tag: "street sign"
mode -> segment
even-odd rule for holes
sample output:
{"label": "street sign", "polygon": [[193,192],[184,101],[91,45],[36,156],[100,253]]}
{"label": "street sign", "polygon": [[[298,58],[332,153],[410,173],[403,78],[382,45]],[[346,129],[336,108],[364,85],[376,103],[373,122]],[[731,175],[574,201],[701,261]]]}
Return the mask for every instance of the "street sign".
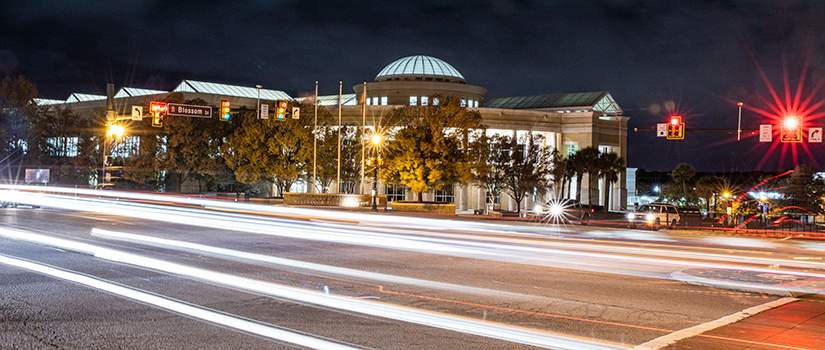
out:
{"label": "street sign", "polygon": [[772,142],[772,125],[768,124],[761,124],[760,127],[759,142]]}
{"label": "street sign", "polygon": [[667,123],[658,123],[657,126],[657,137],[666,137],[667,133]]}
{"label": "street sign", "polygon": [[143,106],[134,106],[133,104],[132,109],[131,116],[131,120],[136,121],[142,121],[143,117]]}
{"label": "street sign", "polygon": [[260,115],[260,119],[268,119],[269,107],[269,105],[267,104],[261,104]]}
{"label": "street sign", "polygon": [[293,107],[292,110],[292,119],[300,119],[300,108],[298,107]]}
{"label": "street sign", "polygon": [[808,142],[813,143],[822,143],[822,127],[811,127],[809,129]]}
{"label": "street sign", "polygon": [[168,110],[167,114],[170,115],[192,117],[211,118],[212,114],[212,107],[208,106],[201,106],[178,104],[168,103]]}

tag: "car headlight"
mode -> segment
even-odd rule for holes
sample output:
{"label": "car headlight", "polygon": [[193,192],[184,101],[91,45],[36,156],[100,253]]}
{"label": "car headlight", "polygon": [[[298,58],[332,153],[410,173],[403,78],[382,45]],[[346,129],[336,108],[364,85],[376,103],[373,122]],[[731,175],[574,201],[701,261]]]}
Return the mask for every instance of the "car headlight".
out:
{"label": "car headlight", "polygon": [[535,213],[542,213],[543,209],[544,209],[542,205],[540,204],[536,204],[538,205],[535,205],[533,210],[534,210]]}
{"label": "car headlight", "polygon": [[560,216],[563,212],[563,208],[561,205],[557,204],[553,204],[549,209],[551,215],[556,216]]}
{"label": "car headlight", "polygon": [[649,221],[653,221],[655,219],[655,215],[653,214],[647,214],[646,216],[646,220]]}
{"label": "car headlight", "polygon": [[627,216],[628,220],[634,220],[636,215],[634,214],[636,213],[628,213]]}

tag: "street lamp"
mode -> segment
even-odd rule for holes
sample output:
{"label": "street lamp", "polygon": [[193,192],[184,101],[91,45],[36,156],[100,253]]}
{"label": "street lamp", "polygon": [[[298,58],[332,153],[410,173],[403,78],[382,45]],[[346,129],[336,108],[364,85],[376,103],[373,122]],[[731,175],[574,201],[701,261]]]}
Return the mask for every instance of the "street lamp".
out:
{"label": "street lamp", "polygon": [[[102,172],[103,182],[107,181],[106,180],[106,168],[108,161],[110,151],[114,150],[114,145],[118,138],[119,138],[124,134],[125,130],[123,126],[116,124],[111,124],[108,129],[105,136],[104,140],[103,159],[103,163]],[[107,145],[109,145],[109,137],[112,137],[111,146],[107,148]]]}
{"label": "street lamp", "polygon": [[261,106],[260,101],[260,91],[262,87],[262,85],[256,85],[257,93],[257,109],[258,119],[263,119],[262,116]]}
{"label": "street lamp", "polygon": [[742,110],[743,102],[738,102],[737,104],[739,108],[739,117],[737,133],[737,140],[739,141],[741,138],[741,114]]}
{"label": "street lamp", "polygon": [[381,134],[375,133],[370,139],[373,146],[375,150],[376,158],[374,166],[375,166],[374,175],[372,195],[372,206],[371,211],[375,212],[379,210],[377,210],[377,178],[379,174],[380,170],[380,163],[379,159],[380,155],[380,151],[379,147],[382,140]]}

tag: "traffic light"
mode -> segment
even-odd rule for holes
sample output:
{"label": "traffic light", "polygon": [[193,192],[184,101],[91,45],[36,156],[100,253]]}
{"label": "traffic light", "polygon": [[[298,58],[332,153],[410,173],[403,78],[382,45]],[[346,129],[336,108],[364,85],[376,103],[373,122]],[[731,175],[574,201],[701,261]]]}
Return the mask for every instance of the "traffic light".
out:
{"label": "traffic light", "polygon": [[787,116],[784,120],[780,129],[780,141],[784,143],[797,143],[802,141],[801,124],[798,118],[794,116]]}
{"label": "traffic light", "polygon": [[168,105],[164,102],[159,102],[151,101],[149,110],[152,115],[152,127],[162,127],[163,123],[163,117],[167,114],[168,110]]}
{"label": "traffic light", "polygon": [[231,103],[226,99],[221,99],[220,102],[220,110],[219,117],[220,121],[228,121],[230,118],[230,111]]}
{"label": "traffic light", "polygon": [[276,119],[279,120],[283,120],[286,118],[288,102],[285,100],[277,100],[276,103],[277,108],[276,113]]}
{"label": "traffic light", "polygon": [[684,133],[685,129],[684,122],[683,124],[681,116],[671,116],[667,124],[667,133],[666,135],[667,139],[684,139]]}

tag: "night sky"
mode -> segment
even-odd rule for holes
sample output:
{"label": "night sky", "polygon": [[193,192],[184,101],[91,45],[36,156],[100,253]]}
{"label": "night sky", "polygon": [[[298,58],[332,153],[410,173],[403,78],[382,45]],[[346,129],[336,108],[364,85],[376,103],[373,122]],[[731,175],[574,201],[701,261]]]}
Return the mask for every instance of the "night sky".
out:
{"label": "night sky", "polygon": [[[793,98],[800,83],[802,100],[811,97],[806,125],[823,127],[822,106],[817,105],[825,94],[816,88],[825,60],[825,1],[762,0],[744,1],[655,0],[647,1],[597,1],[593,0],[523,1],[450,0],[446,1],[178,1],[61,1],[7,0],[0,3],[0,75],[24,75],[38,86],[42,98],[66,99],[72,92],[105,94],[105,83],[170,91],[182,78],[249,86],[258,84],[296,96],[313,92],[316,80],[320,81],[320,94],[338,94],[338,81],[344,81],[344,93],[352,93],[351,86],[370,80],[386,65],[399,58],[419,54],[433,56],[452,64],[472,84],[488,88],[487,100],[494,97],[609,90],[630,119],[628,142],[628,166],[668,172],[683,161],[702,171],[771,171],[792,168],[795,163],[808,162],[825,171],[823,144],[797,144],[759,143],[755,135],[736,142],[737,102],[744,101],[743,130],[753,130],[773,120],[755,110],[771,111],[777,104],[767,86],[774,86],[784,106],[786,82]],[[683,142],[656,138],[652,128],[672,112],[683,115],[689,132]]]}

